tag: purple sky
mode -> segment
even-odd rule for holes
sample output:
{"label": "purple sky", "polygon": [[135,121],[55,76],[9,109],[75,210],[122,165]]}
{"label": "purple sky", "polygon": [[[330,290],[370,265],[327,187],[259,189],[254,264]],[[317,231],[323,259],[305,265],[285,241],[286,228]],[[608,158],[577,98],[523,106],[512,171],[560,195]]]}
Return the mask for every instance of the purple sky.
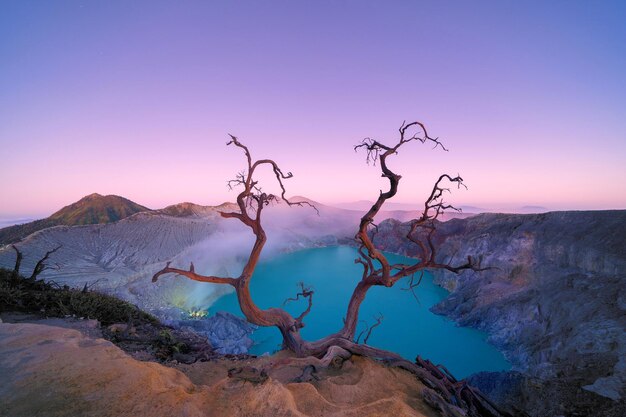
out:
{"label": "purple sky", "polygon": [[151,2],[27,1],[0,1],[0,216],[44,216],[92,192],[121,195],[154,209],[182,201],[211,204],[235,199],[224,183],[244,166],[241,153],[225,145],[228,132],[238,135],[257,157],[271,157],[296,176],[288,184],[290,195],[303,195],[328,203],[376,198],[383,184],[376,169],[365,165],[364,156],[351,148],[365,136],[393,142],[403,120],[422,120],[450,149],[449,154],[416,143],[406,147],[392,165],[403,177],[397,202],[420,202],[440,172],[461,173],[470,190],[456,192],[449,199],[453,203],[492,207],[539,205],[554,209],[626,208],[626,3],[556,1],[542,2],[299,2]]}

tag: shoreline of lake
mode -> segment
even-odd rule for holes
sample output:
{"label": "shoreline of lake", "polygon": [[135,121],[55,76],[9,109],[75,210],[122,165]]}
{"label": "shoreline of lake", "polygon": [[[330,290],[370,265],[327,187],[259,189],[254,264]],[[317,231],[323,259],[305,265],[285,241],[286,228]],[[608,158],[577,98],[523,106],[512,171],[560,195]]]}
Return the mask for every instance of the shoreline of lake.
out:
{"label": "shoreline of lake", "polygon": [[[448,291],[434,284],[430,273],[425,273],[421,285],[415,289],[415,296],[409,291],[402,291],[406,284],[399,282],[392,288],[372,288],[362,306],[357,334],[373,323],[381,313],[384,321],[373,331],[368,344],[396,352],[413,361],[417,355],[445,365],[456,376],[461,378],[480,371],[501,371],[511,369],[511,365],[495,347],[487,342],[487,334],[478,330],[459,326],[450,319],[431,313],[430,308],[447,297]],[[315,292],[312,311],[306,318],[302,334],[305,339],[312,340],[325,336],[340,328],[349,297],[361,274],[361,266],[353,264],[357,255],[356,248],[347,246],[330,246],[319,248],[312,248],[280,254],[260,262],[251,283],[252,299],[262,308],[282,306],[283,302],[296,293],[298,281],[314,288]],[[273,328],[259,328],[251,336],[255,343],[250,352],[256,354],[272,353],[280,348],[281,339],[278,330]],[[230,293],[221,297],[207,309],[210,317],[219,311],[226,311],[239,317],[243,317],[237,303],[235,293]],[[291,314],[298,314],[306,307],[304,302],[290,302],[285,307]],[[393,254],[388,254],[391,263],[416,262],[413,259]]]}

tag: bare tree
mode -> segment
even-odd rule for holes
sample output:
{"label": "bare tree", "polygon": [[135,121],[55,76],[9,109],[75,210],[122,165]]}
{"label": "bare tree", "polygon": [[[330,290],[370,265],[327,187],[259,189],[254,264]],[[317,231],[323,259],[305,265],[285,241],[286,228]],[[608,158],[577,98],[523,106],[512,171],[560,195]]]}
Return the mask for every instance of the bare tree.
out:
{"label": "bare tree", "polygon": [[58,245],[57,247],[51,250],[46,252],[42,258],[37,262],[29,279],[33,281],[36,280],[37,276],[46,270],[51,269],[60,269],[60,264],[49,265],[48,260],[51,255],[60,249],[63,245]]}
{"label": "bare tree", "polygon": [[[228,183],[232,188],[242,187],[237,198],[238,211],[220,213],[223,218],[235,218],[250,228],[255,237],[255,241],[241,274],[237,277],[224,277],[201,275],[196,272],[192,263],[188,270],[169,266],[170,262],[153,276],[153,283],[164,274],[179,274],[196,281],[231,285],[235,290],[241,310],[249,322],[261,326],[276,326],[283,337],[283,347],[294,352],[303,364],[313,364],[317,366],[327,366],[355,354],[363,355],[384,360],[391,364],[410,370],[437,393],[447,403],[455,402],[472,415],[479,415],[477,409],[490,409],[491,415],[497,415],[494,407],[473,390],[452,379],[438,367],[424,361],[410,362],[391,352],[355,342],[355,334],[359,316],[359,309],[369,289],[375,286],[391,287],[403,278],[410,277],[409,287],[413,285],[413,276],[427,269],[445,269],[456,273],[468,269],[479,271],[480,267],[470,256],[465,264],[453,265],[438,262],[433,238],[436,228],[436,220],[445,209],[456,209],[443,201],[446,182],[460,187],[464,185],[461,177],[443,174],[436,180],[431,192],[425,201],[422,216],[412,221],[407,238],[419,247],[420,259],[410,264],[391,264],[383,253],[375,247],[370,236],[376,216],[385,202],[396,195],[401,177],[389,168],[387,159],[397,154],[400,148],[411,142],[429,143],[448,151],[438,139],[430,137],[424,125],[419,122],[403,123],[399,130],[399,138],[394,145],[386,145],[379,141],[367,138],[355,147],[355,151],[365,150],[367,162],[379,166],[383,177],[389,181],[389,189],[385,192],[381,191],[376,201],[361,219],[356,236],[359,257],[355,261],[363,266],[362,277],[356,286],[349,301],[343,326],[339,331],[316,341],[305,341],[300,334],[300,330],[304,325],[303,321],[313,306],[313,290],[301,283],[301,290],[294,299],[304,298],[308,300],[308,306],[299,316],[294,317],[282,308],[260,309],[252,300],[249,286],[267,238],[261,222],[264,209],[273,202],[283,202],[290,206],[312,205],[306,202],[291,202],[286,197],[285,180],[292,178],[292,172],[285,173],[272,159],[253,160],[249,149],[234,136],[230,135],[231,140],[227,143],[243,150],[247,163],[246,169]],[[262,191],[255,177],[257,169],[267,165],[273,172],[281,191],[280,195],[268,194]]]}
{"label": "bare tree", "polygon": [[[49,261],[50,256],[62,248],[62,245],[59,245],[53,249],[46,252],[43,257],[39,259],[34,268],[28,280],[32,281],[36,280],[37,276],[46,270],[53,269],[58,269],[61,267],[57,262],[50,266]],[[11,245],[12,249],[16,252],[16,260],[14,268],[11,275],[15,278],[19,277],[23,254],[16,245]]]}
{"label": "bare tree", "polygon": [[12,275],[14,276],[12,277],[18,277],[20,269],[23,256],[22,252],[14,245],[10,245],[14,250],[16,253],[16,260]]}

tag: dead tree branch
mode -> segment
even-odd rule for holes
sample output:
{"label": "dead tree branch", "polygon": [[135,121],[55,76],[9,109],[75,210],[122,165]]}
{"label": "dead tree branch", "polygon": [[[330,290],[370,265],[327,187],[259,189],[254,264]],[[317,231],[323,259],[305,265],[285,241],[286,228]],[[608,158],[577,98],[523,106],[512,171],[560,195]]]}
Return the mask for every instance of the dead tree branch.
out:
{"label": "dead tree branch", "polygon": [[161,270],[157,272],[153,275],[152,282],[156,282],[161,275],[172,273],[184,276],[195,281],[212,283],[223,284],[229,284],[235,286],[236,282],[236,278],[209,276],[205,276],[195,273],[195,269],[193,263],[190,264],[189,270],[186,270],[175,268],[170,267],[171,262],[167,262],[165,267]]}
{"label": "dead tree branch", "polygon": [[14,268],[12,273],[13,277],[18,277],[23,256],[22,252],[14,245],[10,245],[14,250],[16,253],[16,260]]}
{"label": "dead tree branch", "polygon": [[303,321],[304,317],[310,313],[312,307],[313,301],[313,296],[314,292],[312,288],[306,287],[303,282],[299,282],[298,285],[302,290],[296,294],[296,297],[287,298],[283,303],[284,307],[289,301],[299,301],[300,297],[308,299],[308,304],[306,309],[297,317],[296,317],[294,325],[298,328],[304,327]]}
{"label": "dead tree branch", "polygon": [[373,329],[381,324],[384,317],[381,312],[375,319],[376,321],[371,326],[367,325],[366,324],[366,328],[361,331],[358,336],[355,342],[356,343],[358,344],[362,335],[365,334],[365,336],[363,340],[363,344],[367,344],[368,339],[371,335]]}
{"label": "dead tree branch", "polygon": [[[458,382],[448,373],[431,364],[410,362],[393,353],[367,345],[371,331],[382,322],[382,316],[355,340],[356,327],[359,320],[359,309],[369,289],[374,286],[391,287],[404,277],[411,277],[408,289],[413,290],[420,282],[415,283],[413,277],[427,269],[444,269],[457,273],[466,269],[477,271],[485,270],[470,256],[465,264],[455,265],[438,262],[433,236],[436,230],[436,220],[446,210],[457,210],[454,206],[445,202],[442,196],[451,190],[444,185],[448,183],[465,188],[462,177],[443,174],[438,178],[425,202],[423,214],[411,223],[409,239],[419,247],[422,257],[411,264],[390,264],[387,258],[373,243],[370,233],[372,227],[376,230],[374,220],[384,203],[396,195],[401,177],[388,166],[388,158],[397,154],[401,147],[411,142],[430,143],[433,147],[448,151],[438,138],[431,137],[421,122],[404,123],[399,129],[399,137],[394,145],[387,145],[378,140],[367,138],[353,148],[366,151],[366,163],[379,167],[382,177],[389,181],[389,190],[380,192],[370,209],[361,218],[356,236],[359,257],[354,261],[363,267],[362,277],[353,290],[342,327],[338,332],[312,342],[301,339],[300,330],[304,325],[303,320],[311,310],[313,291],[300,282],[301,291],[285,302],[306,298],[309,302],[306,310],[295,318],[282,308],[260,309],[252,300],[249,285],[267,238],[261,222],[263,210],[273,202],[283,202],[290,206],[312,206],[309,202],[292,202],[286,196],[284,181],[294,177],[290,171],[286,173],[271,159],[253,160],[248,148],[232,135],[227,143],[242,150],[246,159],[246,168],[227,184],[232,189],[240,189],[236,201],[238,210],[220,213],[223,218],[235,218],[248,227],[256,238],[240,277],[205,276],[196,273],[192,263],[188,270],[170,267],[170,263],[154,274],[153,281],[166,274],[178,274],[197,281],[232,285],[235,289],[241,310],[249,322],[261,326],[276,326],[281,333],[284,347],[294,352],[297,357],[290,360],[296,363],[318,367],[338,365],[353,354],[384,360],[393,365],[409,370],[433,390],[434,394],[450,404],[455,403],[469,416],[478,416],[482,409],[485,416],[501,416],[481,395],[462,381]],[[277,195],[265,193],[254,176],[259,167],[270,167],[281,192]],[[357,342],[365,335],[363,345]]]}
{"label": "dead tree branch", "polygon": [[415,280],[415,275],[413,274],[410,279],[407,287],[405,288],[401,288],[401,290],[406,291],[410,291],[413,296],[418,304],[421,304],[418,297],[414,290],[415,290],[415,288],[419,286],[422,280],[424,275],[424,271],[422,270],[418,279],[416,283]]}
{"label": "dead tree branch", "polygon": [[[304,343],[299,334],[299,329],[303,327],[303,319],[311,311],[313,291],[302,286],[301,296],[307,298],[309,302],[308,308],[299,316],[295,318],[282,308],[260,309],[252,300],[250,293],[249,284],[259,260],[260,255],[267,239],[261,220],[264,209],[272,203],[280,201],[285,203],[289,206],[308,206],[318,210],[308,202],[292,202],[286,196],[284,181],[294,177],[291,172],[285,173],[272,159],[253,160],[249,149],[239,141],[237,137],[230,135],[230,140],[226,145],[232,145],[242,150],[246,159],[246,169],[229,182],[229,187],[241,189],[236,199],[239,211],[219,212],[223,218],[235,218],[251,229],[256,239],[240,276],[236,278],[230,277],[205,276],[196,273],[192,264],[188,270],[172,268],[168,262],[165,267],[153,275],[153,282],[165,274],[176,274],[185,276],[193,280],[221,284],[229,284],[235,288],[240,307],[249,322],[261,326],[277,326],[283,336],[285,347],[299,354],[305,354]],[[264,193],[255,178],[256,169],[265,165],[271,169],[281,191],[279,195]]]}
{"label": "dead tree branch", "polygon": [[[423,123],[417,122],[403,123],[399,130],[400,135],[395,145],[387,145],[377,140],[367,138],[354,147],[355,151],[366,150],[366,163],[379,166],[382,176],[389,181],[389,190],[380,192],[377,199],[366,214],[361,219],[356,237],[360,259],[355,261],[363,266],[363,277],[357,285],[350,300],[343,329],[338,333],[343,337],[353,340],[358,320],[358,312],[368,290],[373,286],[383,286],[390,287],[400,280],[423,270],[441,268],[456,272],[466,269],[481,270],[472,259],[465,265],[449,265],[436,262],[436,248],[432,239],[436,229],[435,221],[446,209],[455,209],[452,205],[445,203],[443,199],[444,193],[450,190],[443,185],[444,180],[454,184],[458,187],[465,187],[461,177],[444,174],[438,178],[424,204],[424,210],[420,218],[412,222],[408,238],[419,246],[422,257],[412,264],[391,265],[384,254],[374,246],[372,234],[368,229],[386,201],[394,197],[397,193],[401,176],[392,171],[388,164],[388,158],[397,154],[400,148],[406,144],[415,141],[430,143],[447,151],[444,145],[436,138],[430,137]],[[424,239],[417,239],[415,235],[419,228]]]}
{"label": "dead tree branch", "polygon": [[47,262],[50,256],[61,248],[63,247],[60,245],[55,248],[51,250],[46,252],[44,256],[37,262],[33,271],[29,279],[34,281],[39,274],[46,270],[51,269],[59,269],[61,265],[57,264],[53,265],[55,266],[50,266]]}

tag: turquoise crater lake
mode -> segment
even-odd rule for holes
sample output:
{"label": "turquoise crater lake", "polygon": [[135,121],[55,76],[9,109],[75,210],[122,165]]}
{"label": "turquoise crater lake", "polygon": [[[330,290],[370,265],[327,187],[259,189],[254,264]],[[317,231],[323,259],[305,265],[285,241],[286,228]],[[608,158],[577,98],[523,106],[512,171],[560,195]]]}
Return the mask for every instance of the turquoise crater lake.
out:
{"label": "turquoise crater lake", "polygon": [[[361,323],[357,333],[367,324],[372,324],[380,312],[384,317],[382,324],[373,330],[367,344],[396,352],[411,360],[419,355],[437,364],[444,364],[458,379],[480,371],[497,371],[510,369],[510,365],[499,351],[486,342],[486,334],[474,329],[459,327],[451,320],[431,313],[428,309],[447,296],[447,291],[433,284],[431,274],[425,274],[421,283],[415,290],[418,300],[408,291],[401,290],[407,286],[407,281],[401,281],[391,288],[374,287],[369,291],[360,311]],[[362,273],[362,266],[353,263],[358,254],[354,248],[341,246],[302,250],[284,254],[260,262],[251,283],[251,291],[254,302],[261,308],[280,307],[285,299],[295,296],[300,280],[315,289],[312,312],[305,318],[305,326],[301,332],[305,339],[314,340],[338,330],[341,326],[349,298]],[[280,348],[281,336],[277,328],[260,328],[251,336],[256,343],[250,351],[254,354],[272,353]],[[234,293],[230,293],[217,300],[209,309],[210,316],[218,311],[227,311],[243,318]],[[291,314],[297,315],[306,308],[306,301],[289,302],[285,307]],[[415,260],[397,255],[387,254],[391,263],[410,262]]]}

